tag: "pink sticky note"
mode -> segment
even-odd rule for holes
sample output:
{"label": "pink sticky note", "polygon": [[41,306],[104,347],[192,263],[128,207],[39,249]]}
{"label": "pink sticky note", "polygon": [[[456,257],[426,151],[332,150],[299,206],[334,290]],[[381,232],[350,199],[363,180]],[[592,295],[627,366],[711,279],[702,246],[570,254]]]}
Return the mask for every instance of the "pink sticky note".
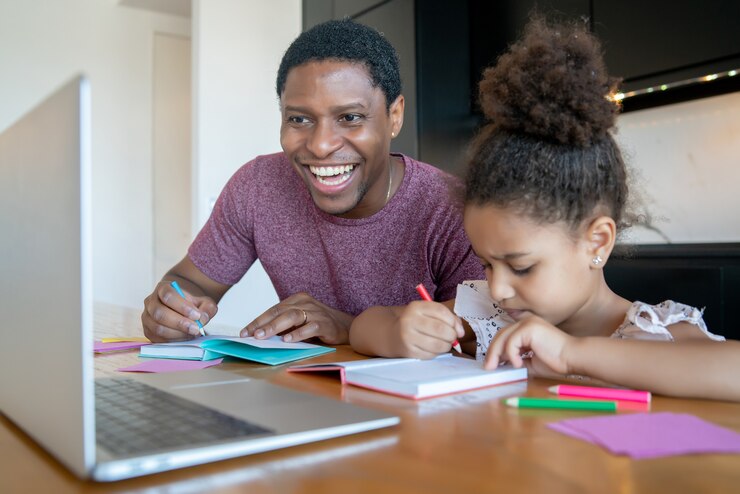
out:
{"label": "pink sticky note", "polygon": [[102,353],[123,350],[139,348],[142,346],[149,344],[150,343],[129,341],[125,342],[106,342],[94,341],[94,353]]}
{"label": "pink sticky note", "polygon": [[150,359],[135,365],[117,369],[122,372],[139,372],[160,373],[181,371],[202,369],[217,365],[221,363],[223,358],[205,361],[195,360],[160,359]]}
{"label": "pink sticky note", "polygon": [[546,425],[551,429],[601,446],[615,454],[625,455],[638,459],[688,454],[713,453],[740,453],[740,433],[716,425],[691,415],[663,412],[653,414],[649,413],[570,419]]}

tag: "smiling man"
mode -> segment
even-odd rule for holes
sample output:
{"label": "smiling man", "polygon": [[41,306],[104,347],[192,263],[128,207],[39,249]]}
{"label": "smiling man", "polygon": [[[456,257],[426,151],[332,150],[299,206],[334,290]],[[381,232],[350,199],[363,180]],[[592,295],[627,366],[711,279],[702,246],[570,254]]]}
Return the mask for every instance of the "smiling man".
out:
{"label": "smiling man", "polygon": [[[205,325],[215,316],[219,300],[259,258],[281,301],[244,327],[240,334],[261,338],[281,334],[287,342],[317,337],[328,344],[349,343],[349,329],[356,316],[371,307],[403,306],[418,298],[414,286],[423,282],[437,301],[453,299],[457,284],[466,279],[482,279],[484,274],[464,232],[460,208],[452,204],[448,188],[452,178],[435,167],[389,151],[391,142],[402,129],[404,108],[396,51],[378,31],[348,19],[321,24],[300,35],[287,50],[278,69],[277,86],[281,115],[281,153],[257,157],[240,168],[225,186],[209,219],[188,250],[187,256],[169,271],[146,300],[142,320],[146,336],[154,342],[198,335],[198,321]],[[440,304],[431,304],[448,326],[439,330],[442,340],[454,341],[454,316]],[[169,284],[177,280],[186,293],[183,299]],[[359,328],[360,332],[393,331],[389,328]],[[430,338],[441,338],[432,328]]]}

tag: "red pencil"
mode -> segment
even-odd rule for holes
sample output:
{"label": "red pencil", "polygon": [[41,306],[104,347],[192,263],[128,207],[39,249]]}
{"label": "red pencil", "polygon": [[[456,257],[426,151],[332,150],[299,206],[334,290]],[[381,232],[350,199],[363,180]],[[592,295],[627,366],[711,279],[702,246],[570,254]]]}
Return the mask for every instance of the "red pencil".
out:
{"label": "red pencil", "polygon": [[[433,301],[433,300],[426,289],[424,285],[420,283],[416,287],[417,291],[423,300],[428,301]],[[456,338],[451,346],[459,353],[462,353],[461,347]]]}

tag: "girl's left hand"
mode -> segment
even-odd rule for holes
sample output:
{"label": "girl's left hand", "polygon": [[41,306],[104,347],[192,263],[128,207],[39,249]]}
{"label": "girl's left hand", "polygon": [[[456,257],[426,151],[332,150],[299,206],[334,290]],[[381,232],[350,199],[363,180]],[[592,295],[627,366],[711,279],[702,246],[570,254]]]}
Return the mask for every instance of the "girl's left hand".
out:
{"label": "girl's left hand", "polygon": [[[508,361],[515,367],[519,368],[525,365],[531,374],[539,377],[560,378],[564,375],[569,374],[569,365],[566,357],[567,351],[576,339],[537,316],[531,316],[499,331],[488,348],[484,369],[495,369],[501,361]],[[522,355],[530,352],[534,353],[530,359],[523,359]]]}

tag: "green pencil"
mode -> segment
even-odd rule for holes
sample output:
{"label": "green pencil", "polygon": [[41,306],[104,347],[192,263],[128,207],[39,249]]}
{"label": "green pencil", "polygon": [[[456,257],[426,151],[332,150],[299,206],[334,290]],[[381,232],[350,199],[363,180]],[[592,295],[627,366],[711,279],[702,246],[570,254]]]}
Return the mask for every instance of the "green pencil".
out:
{"label": "green pencil", "polygon": [[517,408],[564,409],[594,411],[608,411],[612,412],[617,411],[617,401],[611,401],[573,400],[568,399],[519,397],[505,399],[504,401],[507,406]]}

